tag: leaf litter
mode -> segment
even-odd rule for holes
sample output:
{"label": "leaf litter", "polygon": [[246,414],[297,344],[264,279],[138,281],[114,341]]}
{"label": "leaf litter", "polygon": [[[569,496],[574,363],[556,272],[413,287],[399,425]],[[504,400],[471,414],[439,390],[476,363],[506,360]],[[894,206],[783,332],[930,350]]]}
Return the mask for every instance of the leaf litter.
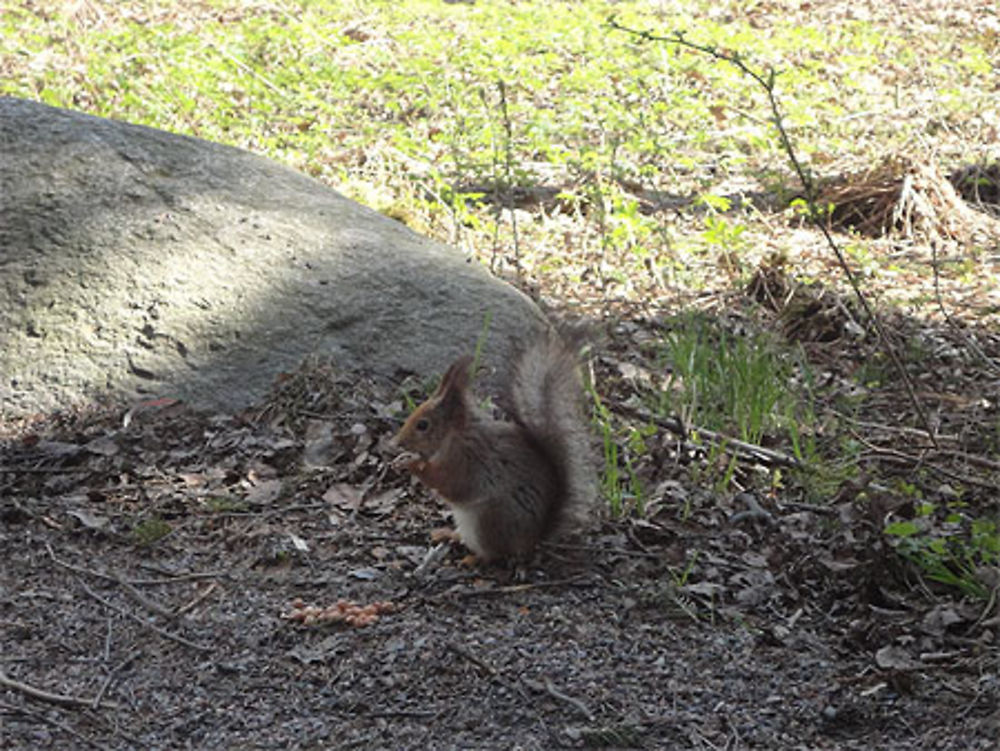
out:
{"label": "leaf litter", "polygon": [[[666,440],[643,471],[658,496],[645,515],[599,519],[585,534],[550,544],[536,559],[516,567],[468,568],[460,545],[430,536],[447,520],[442,507],[392,465],[382,444],[403,417],[392,392],[315,362],[280,380],[268,402],[239,416],[203,415],[180,406],[134,414],[127,425],[113,408],[56,415],[4,433],[0,542],[6,555],[0,581],[0,706],[8,746],[100,747],[258,745],[465,748],[628,747],[990,748],[997,730],[996,611],[937,587],[927,591],[882,535],[882,515],[900,507],[860,501],[863,484],[845,485],[830,507],[720,491],[690,481],[696,457]],[[607,389],[619,403],[630,398],[629,371],[608,360]],[[88,710],[31,696],[21,685],[89,701]],[[155,521],[170,533],[149,539],[136,532]]]}

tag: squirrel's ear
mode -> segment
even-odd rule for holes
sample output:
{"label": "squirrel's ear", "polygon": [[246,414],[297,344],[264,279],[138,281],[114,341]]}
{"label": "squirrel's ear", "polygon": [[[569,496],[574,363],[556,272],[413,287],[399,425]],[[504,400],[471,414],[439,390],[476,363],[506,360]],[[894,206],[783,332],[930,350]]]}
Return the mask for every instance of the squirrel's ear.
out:
{"label": "squirrel's ear", "polygon": [[442,395],[450,391],[456,391],[461,392],[468,388],[470,377],[470,368],[473,358],[469,355],[464,355],[453,363],[445,374],[436,392],[436,395]]}

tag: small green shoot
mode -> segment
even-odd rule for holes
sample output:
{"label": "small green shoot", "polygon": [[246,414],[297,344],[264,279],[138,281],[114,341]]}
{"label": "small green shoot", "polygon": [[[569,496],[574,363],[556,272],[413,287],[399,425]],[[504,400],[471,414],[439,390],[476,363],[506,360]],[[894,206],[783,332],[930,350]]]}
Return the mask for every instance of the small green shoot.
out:
{"label": "small green shoot", "polygon": [[699,430],[704,429],[718,434],[706,446],[705,463],[693,470],[701,481],[720,489],[729,488],[739,468],[738,454],[730,450],[727,438],[753,445],[788,445],[792,456],[806,468],[816,468],[819,451],[815,437],[817,420],[813,407],[813,379],[802,355],[779,346],[774,338],[762,333],[731,334],[715,323],[697,316],[685,316],[678,319],[664,340],[661,358],[666,374],[660,387],[652,396],[652,408],[663,418],[679,417],[691,429],[690,440],[699,442]]}
{"label": "small green shoot", "polygon": [[474,378],[480,364],[482,354],[489,332],[493,314],[491,310],[487,310],[484,316],[483,324],[474,349],[473,360],[471,367],[471,378]]}
{"label": "small green shoot", "polygon": [[793,423],[798,445],[803,448],[799,418],[810,413],[810,406],[791,392],[793,373],[789,360],[766,335],[752,334],[737,337],[696,318],[682,320],[665,341],[665,362],[670,371],[665,387],[660,392],[657,407],[660,414],[683,414],[691,424],[727,434],[742,441],[757,444],[766,434],[777,431],[788,434]]}
{"label": "small green shoot", "polygon": [[[967,596],[986,601],[991,595],[990,586],[982,575],[982,571],[1000,566],[1000,537],[996,520],[978,519],[971,521],[967,531],[940,531],[931,527],[929,517],[933,509],[918,509],[918,519],[893,522],[885,527],[884,531],[900,554],[918,567],[928,579],[957,589]],[[959,517],[952,515],[950,526],[954,526]]]}
{"label": "small green shoot", "polygon": [[695,550],[687,562],[682,570],[678,571],[673,568],[669,569],[675,585],[679,588],[684,587],[688,582],[688,580],[697,563],[701,551]]}
{"label": "small green shoot", "polygon": [[247,510],[247,504],[242,500],[224,496],[212,496],[204,500],[205,508],[211,513],[226,513],[243,512]]}
{"label": "small green shoot", "polygon": [[157,517],[142,521],[133,528],[132,536],[136,543],[141,546],[149,546],[157,542],[170,534],[173,530],[169,523]]}
{"label": "small green shoot", "polygon": [[612,515],[616,517],[624,515],[629,508],[634,507],[641,515],[645,504],[642,486],[634,467],[634,456],[645,451],[645,444],[642,432],[633,428],[628,429],[624,442],[620,438],[612,423],[612,414],[592,386],[589,390],[593,401],[593,421],[601,437],[603,456],[603,464],[600,474],[600,484],[603,496],[608,499]]}

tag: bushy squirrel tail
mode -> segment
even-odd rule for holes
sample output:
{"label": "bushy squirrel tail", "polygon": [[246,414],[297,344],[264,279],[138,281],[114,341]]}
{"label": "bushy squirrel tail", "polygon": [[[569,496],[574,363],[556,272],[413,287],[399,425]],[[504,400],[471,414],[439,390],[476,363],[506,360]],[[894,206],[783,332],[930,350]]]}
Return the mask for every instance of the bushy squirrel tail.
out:
{"label": "bushy squirrel tail", "polygon": [[585,410],[585,396],[580,363],[581,336],[563,336],[551,331],[541,336],[522,351],[515,365],[508,396],[513,417],[537,443],[548,456],[559,477],[560,493],[551,519],[552,531],[560,532],[582,523],[593,508],[596,500],[596,468],[593,459],[589,420]]}

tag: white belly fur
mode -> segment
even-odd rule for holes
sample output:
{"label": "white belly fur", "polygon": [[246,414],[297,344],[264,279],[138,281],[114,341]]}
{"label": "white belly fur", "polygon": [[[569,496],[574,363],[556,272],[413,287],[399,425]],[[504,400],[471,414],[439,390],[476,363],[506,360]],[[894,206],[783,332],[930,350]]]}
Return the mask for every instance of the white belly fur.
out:
{"label": "white belly fur", "polygon": [[460,508],[453,505],[451,508],[455,522],[457,531],[464,545],[470,549],[475,555],[482,556],[483,552],[483,548],[480,541],[478,527],[476,520],[477,516],[475,508]]}

